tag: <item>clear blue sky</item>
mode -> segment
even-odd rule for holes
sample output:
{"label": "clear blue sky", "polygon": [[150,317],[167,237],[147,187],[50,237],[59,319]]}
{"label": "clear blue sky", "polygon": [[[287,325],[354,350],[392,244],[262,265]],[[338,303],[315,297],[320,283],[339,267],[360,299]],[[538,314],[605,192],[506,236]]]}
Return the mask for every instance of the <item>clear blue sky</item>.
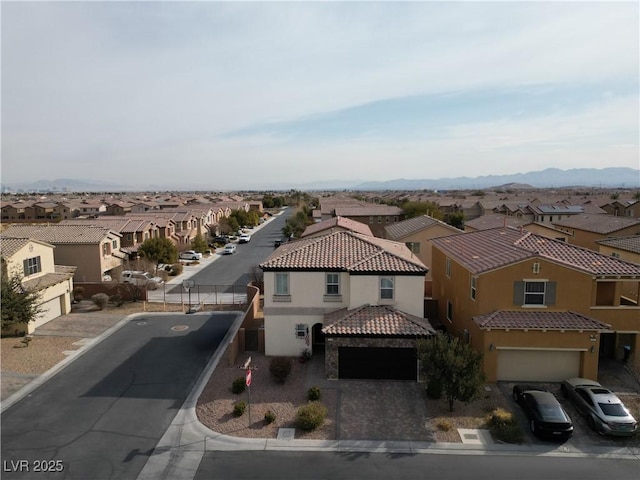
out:
{"label": "clear blue sky", "polygon": [[209,185],[211,189],[264,188],[323,180],[376,180],[505,174],[545,169],[620,166],[639,168],[639,2],[513,2],[249,3],[235,2],[2,2],[2,180],[3,184],[53,178],[75,178],[117,181],[134,178],[157,184]]}

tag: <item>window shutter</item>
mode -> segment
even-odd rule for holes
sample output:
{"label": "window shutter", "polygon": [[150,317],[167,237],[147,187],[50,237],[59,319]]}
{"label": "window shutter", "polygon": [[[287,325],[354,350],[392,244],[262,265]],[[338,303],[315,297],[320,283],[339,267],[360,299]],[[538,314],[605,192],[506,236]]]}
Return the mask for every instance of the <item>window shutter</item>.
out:
{"label": "window shutter", "polygon": [[28,260],[26,259],[24,260],[23,261],[23,274],[24,276],[28,276],[29,275],[28,270]]}
{"label": "window shutter", "polygon": [[548,305],[555,305],[556,299],[556,282],[547,282],[546,284],[545,299],[545,304]]}
{"label": "window shutter", "polygon": [[522,281],[516,281],[515,283],[514,281],[513,298],[513,304],[516,305],[523,305],[524,303],[524,282]]}

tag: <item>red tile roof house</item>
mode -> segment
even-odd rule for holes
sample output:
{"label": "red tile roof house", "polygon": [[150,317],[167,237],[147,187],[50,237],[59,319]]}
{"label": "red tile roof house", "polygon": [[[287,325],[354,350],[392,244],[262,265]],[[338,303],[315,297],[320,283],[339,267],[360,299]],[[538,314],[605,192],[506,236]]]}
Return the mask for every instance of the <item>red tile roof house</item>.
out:
{"label": "red tile roof house", "polygon": [[302,234],[301,238],[309,238],[324,235],[338,231],[351,231],[369,236],[374,236],[368,225],[343,217],[337,216],[308,226]]}
{"label": "red tile roof house", "polygon": [[433,326],[423,316],[423,291],[424,277],[428,269],[403,244],[348,231],[337,231],[323,236],[301,239],[282,245],[260,265],[264,272],[264,314],[265,354],[269,356],[300,356],[305,350],[314,354],[325,351],[325,370],[328,378],[358,378],[417,379],[416,340],[434,334]]}
{"label": "red tile roof house", "polygon": [[433,292],[438,301],[439,319],[449,332],[468,340],[473,347],[484,354],[484,369],[489,381],[557,381],[573,376],[597,379],[599,356],[623,359],[625,345],[631,346],[631,364],[640,371],[640,265],[628,262],[590,250],[529,232],[507,227],[468,233],[433,240]]}

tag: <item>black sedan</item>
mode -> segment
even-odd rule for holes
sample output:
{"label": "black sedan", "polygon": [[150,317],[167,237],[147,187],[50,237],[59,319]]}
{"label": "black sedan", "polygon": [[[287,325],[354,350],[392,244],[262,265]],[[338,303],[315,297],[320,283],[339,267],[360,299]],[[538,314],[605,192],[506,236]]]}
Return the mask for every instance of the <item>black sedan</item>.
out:
{"label": "black sedan", "polygon": [[513,389],[513,398],[522,408],[529,421],[531,432],[541,438],[548,438],[562,440],[568,439],[573,434],[573,425],[571,420],[556,398],[551,392],[538,388],[527,385],[515,385]]}

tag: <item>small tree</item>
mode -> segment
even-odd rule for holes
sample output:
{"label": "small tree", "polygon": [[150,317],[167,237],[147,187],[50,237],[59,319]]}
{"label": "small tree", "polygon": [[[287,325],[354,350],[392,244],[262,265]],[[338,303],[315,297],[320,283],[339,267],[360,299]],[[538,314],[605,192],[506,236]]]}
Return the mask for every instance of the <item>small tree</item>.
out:
{"label": "small tree", "polygon": [[161,263],[170,264],[178,262],[178,250],[174,243],[167,238],[159,237],[154,237],[143,242],[138,249],[139,254],[155,264],[155,271],[157,272],[158,265]]}
{"label": "small tree", "polygon": [[22,276],[15,274],[10,276],[5,272],[3,267],[1,278],[1,323],[2,329],[9,328],[13,328],[20,324],[25,324],[35,320],[37,316],[41,314],[43,310],[41,303],[41,297],[38,291],[25,289],[22,284]]}
{"label": "small tree", "polygon": [[191,246],[194,251],[201,253],[203,253],[208,250],[208,245],[207,243],[202,236],[203,235],[198,234],[191,242]]}
{"label": "small tree", "polygon": [[428,339],[419,340],[417,345],[423,373],[428,377],[430,381],[439,380],[443,395],[448,401],[449,410],[453,411],[454,401],[456,400],[468,403],[478,396],[485,379],[482,369],[482,354],[474,351],[468,344],[462,342],[457,338],[440,333]]}

